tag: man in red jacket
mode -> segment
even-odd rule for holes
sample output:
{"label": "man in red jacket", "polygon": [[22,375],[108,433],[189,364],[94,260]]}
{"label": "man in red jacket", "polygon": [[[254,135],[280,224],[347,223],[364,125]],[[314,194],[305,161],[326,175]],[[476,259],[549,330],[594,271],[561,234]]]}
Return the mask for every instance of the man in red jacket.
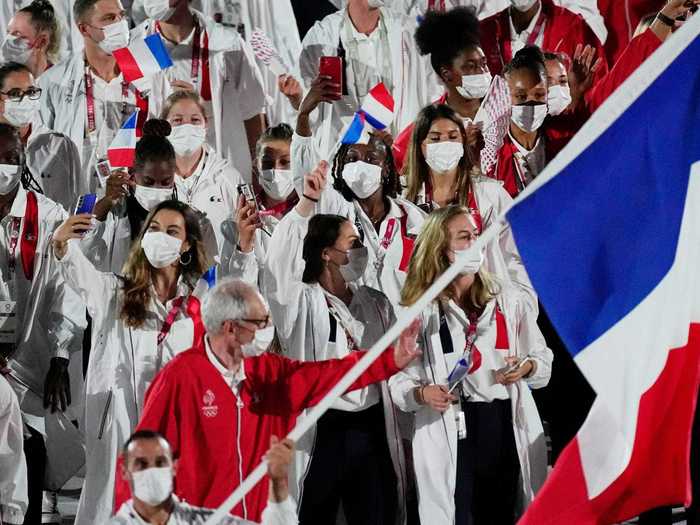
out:
{"label": "man in red jacket", "polygon": [[[240,281],[230,280],[221,283],[210,291],[202,306],[202,317],[208,333],[203,344],[178,355],[157,375],[147,393],[144,410],[137,429],[157,430],[168,440],[178,461],[176,495],[194,506],[217,508],[258,464],[267,450],[271,436],[285,436],[293,427],[302,410],[316,404],[365,353],[356,352],[344,358],[318,362],[297,362],[269,352],[256,357],[244,357],[254,338],[256,330],[269,326],[270,317],[262,298],[256,290]],[[415,344],[418,327],[414,326],[401,335],[396,348],[385,351],[349,389],[353,390],[387,379],[404,367],[420,353]],[[231,512],[252,521],[259,521],[267,500],[267,481],[260,481]],[[128,497],[128,487],[118,480],[114,504],[120,506]]]}
{"label": "man in red jacket", "polygon": [[[510,62],[517,51],[527,45],[536,45],[546,52],[555,52],[566,53],[571,59],[578,44],[588,44],[596,49],[598,57],[605,57],[603,46],[582,17],[562,7],[555,5],[552,0],[511,0],[512,6],[481,21],[480,26],[481,44],[488,60],[489,69],[493,75],[500,74],[506,64]],[[607,71],[607,64],[604,59],[597,72],[598,78],[602,77]]]}

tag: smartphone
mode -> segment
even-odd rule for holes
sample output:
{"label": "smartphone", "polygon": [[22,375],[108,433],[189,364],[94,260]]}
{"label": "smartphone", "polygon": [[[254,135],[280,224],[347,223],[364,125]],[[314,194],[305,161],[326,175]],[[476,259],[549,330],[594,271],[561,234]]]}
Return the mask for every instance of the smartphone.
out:
{"label": "smartphone", "polygon": [[106,182],[111,173],[111,167],[108,160],[104,160],[97,162],[95,169],[102,187],[106,187]]}
{"label": "smartphone", "polygon": [[[247,202],[252,202],[254,206],[256,214],[260,214],[260,209],[259,205],[252,188],[251,185],[244,183],[237,185],[237,190],[239,195],[242,195]],[[258,225],[262,231],[266,233],[269,237],[271,234],[263,227],[262,223],[259,218]]]}
{"label": "smartphone", "polygon": [[320,58],[319,71],[319,75],[331,77],[332,81],[339,85],[337,92],[333,98],[336,100],[340,100],[343,92],[343,61],[341,57],[337,56],[323,56]]}
{"label": "smartphone", "polygon": [[80,196],[74,210],[74,215],[81,214],[92,214],[97,201],[97,195],[93,193],[89,194],[85,194]]}

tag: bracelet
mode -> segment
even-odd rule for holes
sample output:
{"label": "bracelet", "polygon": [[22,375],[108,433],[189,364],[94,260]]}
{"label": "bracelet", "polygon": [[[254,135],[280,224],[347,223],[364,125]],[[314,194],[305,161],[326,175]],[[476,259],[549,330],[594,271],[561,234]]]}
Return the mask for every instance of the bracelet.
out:
{"label": "bracelet", "polygon": [[419,405],[425,405],[425,399],[423,393],[424,389],[426,385],[421,385],[423,386],[418,387],[416,391],[417,393],[417,397],[416,401],[417,401]]}
{"label": "bracelet", "polygon": [[672,28],[675,27],[675,20],[669,17],[661,12],[659,12],[656,17],[656,19],[665,25]]}
{"label": "bracelet", "polygon": [[311,197],[305,194],[302,194],[302,196],[312,202],[317,203],[318,203],[318,199],[314,198]]}

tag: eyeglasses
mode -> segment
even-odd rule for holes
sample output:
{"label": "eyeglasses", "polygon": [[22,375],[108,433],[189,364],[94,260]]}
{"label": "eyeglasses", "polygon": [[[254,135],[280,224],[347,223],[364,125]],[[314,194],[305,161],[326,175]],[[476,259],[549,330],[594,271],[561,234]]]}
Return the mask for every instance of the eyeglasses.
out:
{"label": "eyeglasses", "polygon": [[8,98],[8,100],[15,102],[20,102],[26,97],[30,100],[36,100],[40,99],[42,92],[42,88],[31,87],[24,91],[18,88],[10,89],[9,91],[5,92],[0,91],[0,93]]}
{"label": "eyeglasses", "polygon": [[271,318],[269,314],[262,319],[240,319],[237,321],[248,323],[254,325],[258,329],[263,329],[269,327],[271,324]]}

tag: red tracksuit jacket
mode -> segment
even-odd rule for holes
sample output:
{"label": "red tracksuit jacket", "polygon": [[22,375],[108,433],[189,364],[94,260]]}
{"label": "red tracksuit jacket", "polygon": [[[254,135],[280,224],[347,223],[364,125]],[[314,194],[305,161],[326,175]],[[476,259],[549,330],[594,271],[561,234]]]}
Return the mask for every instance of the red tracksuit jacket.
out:
{"label": "red tracksuit jacket", "polygon": [[[240,400],[235,397],[230,387],[209,360],[203,347],[191,349],[177,356],[157,375],[146,394],[145,408],[136,430],[149,429],[162,433],[170,443],[175,458],[179,459],[175,490],[176,495],[190,504],[210,508],[218,507],[257,465],[269,447],[270,435],[284,437],[293,427],[302,410],[317,403],[366,352],[356,352],[344,358],[317,362],[300,362],[270,353],[245,358],[243,362],[246,378],[241,384]],[[231,513],[259,523],[268,499],[268,483],[266,478],[245,496],[245,508],[240,502]],[[375,382],[386,380],[398,371],[393,356],[393,349],[389,347],[352,386],[350,390],[358,389]],[[127,484],[122,480],[118,470],[114,508],[119,508],[130,496]]]}
{"label": "red tracksuit jacket", "polygon": [[[544,28],[543,51],[548,52],[564,52],[572,59],[578,43],[584,45],[589,44],[597,49],[597,56],[603,57],[604,63],[597,73],[597,78],[601,78],[608,71],[604,50],[600,42],[583,18],[569,10],[555,5],[551,0],[542,0],[542,11],[547,18]],[[504,43],[510,39],[509,7],[487,18],[480,22],[481,45],[486,56],[491,73],[495,75],[501,73],[505,65],[512,60],[512,56],[504,56]]]}

